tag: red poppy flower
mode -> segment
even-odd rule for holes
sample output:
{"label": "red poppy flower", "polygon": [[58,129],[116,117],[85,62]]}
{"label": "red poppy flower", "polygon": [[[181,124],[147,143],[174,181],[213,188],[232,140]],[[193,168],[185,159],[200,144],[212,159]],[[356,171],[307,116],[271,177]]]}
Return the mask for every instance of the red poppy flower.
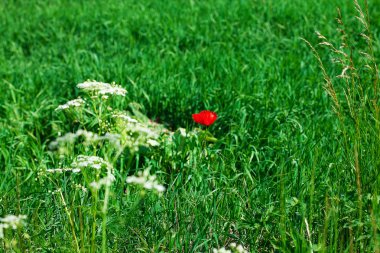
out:
{"label": "red poppy flower", "polygon": [[217,118],[217,114],[214,112],[206,110],[204,110],[197,114],[192,114],[192,117],[195,122],[200,124],[202,125],[209,126],[213,124]]}

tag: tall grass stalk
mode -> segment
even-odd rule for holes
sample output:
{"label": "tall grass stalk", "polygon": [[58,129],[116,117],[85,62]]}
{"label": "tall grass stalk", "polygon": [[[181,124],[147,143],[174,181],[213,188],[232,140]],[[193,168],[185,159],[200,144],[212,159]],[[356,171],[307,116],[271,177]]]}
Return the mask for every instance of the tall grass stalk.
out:
{"label": "tall grass stalk", "polygon": [[[373,226],[378,222],[372,220],[371,210],[376,209],[378,204],[367,200],[365,204],[362,196],[378,196],[378,185],[376,181],[378,177],[378,169],[380,165],[379,154],[380,143],[379,126],[379,102],[378,84],[379,72],[375,58],[373,47],[373,39],[371,34],[368,7],[368,1],[364,1],[365,11],[361,7],[357,0],[353,0],[357,16],[355,16],[359,25],[359,35],[363,40],[354,45],[353,36],[346,31],[346,27],[339,9],[337,21],[341,38],[340,45],[336,46],[320,33],[316,33],[320,41],[319,46],[327,47],[332,57],[333,63],[340,68],[340,75],[332,76],[335,71],[328,71],[317,49],[305,40],[317,59],[325,81],[325,88],[333,103],[333,109],[339,119],[340,127],[343,137],[343,142],[341,147],[344,151],[346,162],[339,165],[342,178],[347,186],[353,185],[349,174],[354,175],[356,201],[357,205],[356,214],[348,228],[349,245],[350,251],[364,250],[364,243],[353,238],[363,238],[364,226]],[[371,239],[374,249],[377,250],[376,236],[375,229],[372,234]],[[334,238],[335,243],[342,239]],[[367,46],[361,48],[362,43]],[[334,250],[338,250],[336,245]]]}
{"label": "tall grass stalk", "polygon": [[59,195],[59,197],[61,201],[68,219],[72,234],[74,244],[76,251],[77,252],[79,253],[80,251],[79,244],[77,239],[75,225],[72,218],[72,214],[69,209],[68,210],[67,204],[61,190],[62,189],[58,189],[57,191]]}

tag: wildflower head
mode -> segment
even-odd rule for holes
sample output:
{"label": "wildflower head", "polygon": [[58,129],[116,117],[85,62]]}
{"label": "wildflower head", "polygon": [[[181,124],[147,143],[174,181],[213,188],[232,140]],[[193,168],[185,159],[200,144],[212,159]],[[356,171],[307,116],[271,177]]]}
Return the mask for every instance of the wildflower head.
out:
{"label": "wildflower head", "polygon": [[192,117],[195,122],[200,124],[202,125],[209,126],[213,124],[217,118],[217,114],[214,112],[206,110],[204,110],[197,114],[192,114]]}
{"label": "wildflower head", "polygon": [[115,180],[115,176],[111,173],[109,172],[106,177],[102,178],[98,181],[94,181],[90,183],[90,187],[95,190],[99,190],[103,185],[106,186],[110,186]]}
{"label": "wildflower head", "polygon": [[78,99],[71,100],[62,105],[60,105],[54,110],[56,111],[65,110],[76,107],[79,107],[85,104],[85,101],[81,98],[76,98]]}
{"label": "wildflower head", "polygon": [[77,84],[77,88],[81,89],[85,91],[97,91],[105,89],[108,89],[112,87],[111,84],[107,83],[100,82],[96,81],[85,81],[85,82]]}
{"label": "wildflower head", "polygon": [[13,215],[8,215],[3,218],[0,218],[0,238],[3,238],[4,236],[4,229],[10,228],[12,229],[16,229],[24,225],[24,220],[28,217],[25,215],[17,215],[19,216]]}
{"label": "wildflower head", "polygon": [[92,168],[98,170],[102,169],[103,168],[111,168],[112,170],[112,165],[107,162],[102,158],[97,156],[90,156],[80,155],[75,159],[77,160],[72,163],[72,167],[73,167],[77,169]]}
{"label": "wildflower head", "polygon": [[155,175],[150,175],[149,173],[149,169],[147,169],[142,172],[138,172],[137,176],[138,177],[134,176],[127,177],[126,181],[127,183],[140,185],[146,189],[150,190],[154,190],[158,192],[159,193],[161,193],[165,191],[165,187],[157,182],[156,177]]}
{"label": "wildflower head", "polygon": [[126,90],[119,85],[112,83],[112,84],[94,81],[88,81],[84,82],[77,85],[77,88],[81,89],[86,92],[90,92],[93,94],[97,94],[102,95],[102,98],[108,98],[108,95],[115,95],[124,96],[127,92]]}

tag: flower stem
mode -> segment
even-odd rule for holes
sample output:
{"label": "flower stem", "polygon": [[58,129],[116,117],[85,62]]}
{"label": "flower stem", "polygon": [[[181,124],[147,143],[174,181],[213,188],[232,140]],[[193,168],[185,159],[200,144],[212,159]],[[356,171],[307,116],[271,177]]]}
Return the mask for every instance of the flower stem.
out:
{"label": "flower stem", "polygon": [[59,192],[61,198],[62,204],[67,215],[71,228],[75,244],[77,252],[80,252],[78,241],[75,232],[75,228],[74,223],[71,217],[70,211],[68,210],[67,205],[61,190],[57,191]]}
{"label": "flower stem", "polygon": [[[103,206],[102,211],[103,216],[102,227],[102,251],[103,253],[107,252],[107,247],[106,243],[107,239],[106,227],[107,223],[107,216],[108,204],[110,192],[110,183],[107,183],[105,186],[105,193]],[[111,173],[110,168],[107,168],[107,171],[108,177]]]}

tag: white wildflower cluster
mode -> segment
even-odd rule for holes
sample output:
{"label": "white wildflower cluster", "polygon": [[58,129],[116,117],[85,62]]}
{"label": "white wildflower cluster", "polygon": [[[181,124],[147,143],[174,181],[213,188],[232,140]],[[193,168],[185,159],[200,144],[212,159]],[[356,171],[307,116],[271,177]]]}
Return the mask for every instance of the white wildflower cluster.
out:
{"label": "white wildflower cluster", "polygon": [[219,249],[213,249],[213,253],[244,253],[250,253],[247,250],[246,251],[242,245],[237,245],[236,243],[232,243],[228,246],[230,246],[230,249],[227,249],[223,247]]}
{"label": "white wildflower cluster", "polygon": [[0,218],[0,238],[4,238],[4,229],[10,228],[15,230],[16,229],[24,225],[24,220],[28,217],[25,215],[17,215],[19,216],[13,215],[8,215],[3,218]]}
{"label": "white wildflower cluster", "polygon": [[90,156],[80,155],[78,156],[77,156],[75,161],[71,164],[72,168],[63,168],[47,169],[46,172],[50,174],[58,173],[56,174],[58,174],[66,172],[79,173],[83,169],[88,168],[92,168],[97,170],[101,170],[103,168],[108,169],[106,170],[112,171],[113,169],[112,165],[106,161],[102,158],[97,156]]}
{"label": "white wildflower cluster", "polygon": [[104,89],[108,89],[112,87],[111,84],[102,82],[94,81],[85,81],[85,82],[77,84],[77,88],[81,89],[85,91],[98,91]]}
{"label": "white wildflower cluster", "polygon": [[78,99],[71,100],[66,103],[62,105],[59,105],[55,110],[55,111],[66,110],[73,107],[79,107],[85,104],[85,101],[81,98],[76,98]]}
{"label": "white wildflower cluster", "polygon": [[84,82],[77,85],[77,88],[81,89],[86,92],[91,92],[96,94],[103,95],[103,98],[108,98],[108,95],[113,95],[124,96],[127,92],[126,90],[119,85],[112,83],[112,84],[95,81],[88,81]]}
{"label": "white wildflower cluster", "polygon": [[245,250],[243,246],[239,244],[238,246],[236,243],[231,243],[230,246],[231,249],[238,253],[250,253],[246,250]]}
{"label": "white wildflower cluster", "polygon": [[120,134],[110,133],[104,133],[106,134],[102,136],[98,136],[97,141],[101,141],[105,140],[112,144],[116,147],[120,147],[121,146],[120,142],[121,136]]}
{"label": "white wildflower cluster", "polygon": [[76,168],[56,168],[54,169],[47,169],[46,172],[49,173],[53,174],[55,173],[60,174],[65,172],[69,172],[78,173],[80,172],[80,169]]}
{"label": "white wildflower cluster", "polygon": [[159,137],[159,133],[153,129],[151,128],[147,125],[140,123],[136,124],[130,130],[134,132],[138,133],[142,135],[145,135],[147,139],[156,139]]}
{"label": "white wildflower cluster", "polygon": [[108,133],[104,134],[106,135],[100,136],[95,133],[89,131],[83,130],[81,130],[81,129],[74,133],[67,133],[63,136],[59,137],[54,141],[50,143],[49,147],[52,149],[58,148],[66,145],[67,144],[74,144],[77,138],[81,137],[85,138],[83,144],[88,146],[96,143],[101,141],[105,141],[105,140],[112,144],[116,147],[120,147],[120,135],[118,134]]}
{"label": "white wildflower cluster", "polygon": [[137,123],[139,122],[135,119],[131,117],[124,113],[118,112],[119,113],[114,113],[112,116],[112,118],[118,118],[123,120],[129,123]]}
{"label": "white wildflower cluster", "polygon": [[[69,172],[78,173],[82,171],[83,169],[90,168],[94,169],[100,173],[101,170],[104,169],[107,171],[107,177],[102,178],[98,181],[93,181],[89,186],[93,189],[97,190],[104,186],[110,186],[115,179],[114,175],[112,174],[113,170],[113,166],[102,158],[97,156],[78,155],[75,160],[71,165],[74,168],[67,168],[47,169],[46,172],[49,173],[58,173]],[[74,184],[74,187],[83,191],[83,192],[87,192],[87,188],[80,184]]]}
{"label": "white wildflower cluster", "polygon": [[158,140],[164,128],[161,125],[149,122],[142,123],[126,114],[127,113],[118,112],[111,117],[117,119],[115,125],[118,130],[122,133],[122,140],[126,147],[135,152],[137,152],[140,146],[159,146],[160,144]]}
{"label": "white wildflower cluster", "polygon": [[219,249],[214,248],[213,251],[213,253],[232,253],[232,251],[230,250],[228,250],[223,247]]}
{"label": "white wildflower cluster", "polygon": [[107,176],[103,178],[102,178],[98,181],[92,181],[94,182],[90,183],[90,187],[94,189],[99,190],[103,185],[106,186],[110,186],[115,180],[115,176],[111,173],[107,173]]}
{"label": "white wildflower cluster", "polygon": [[99,91],[99,94],[104,95],[113,95],[126,96],[124,95],[128,92],[125,89],[120,86],[116,85],[112,87],[111,88],[103,89]]}
{"label": "white wildflower cluster", "polygon": [[163,192],[165,191],[165,187],[157,182],[156,177],[155,175],[150,175],[149,170],[150,169],[147,169],[142,172],[138,172],[137,176],[138,177],[134,176],[127,177],[126,182],[128,183],[140,185],[146,189],[151,190],[155,190],[159,193]]}
{"label": "white wildflower cluster", "polygon": [[151,146],[158,146],[161,144],[159,142],[153,139],[149,139],[147,140],[147,144],[149,144]]}
{"label": "white wildflower cluster", "polygon": [[79,155],[76,159],[71,165],[73,167],[77,169],[92,168],[99,170],[103,168],[105,168],[112,169],[112,165],[104,160],[103,158],[96,156],[92,156]]}

